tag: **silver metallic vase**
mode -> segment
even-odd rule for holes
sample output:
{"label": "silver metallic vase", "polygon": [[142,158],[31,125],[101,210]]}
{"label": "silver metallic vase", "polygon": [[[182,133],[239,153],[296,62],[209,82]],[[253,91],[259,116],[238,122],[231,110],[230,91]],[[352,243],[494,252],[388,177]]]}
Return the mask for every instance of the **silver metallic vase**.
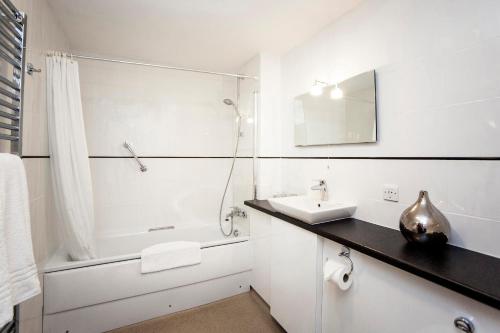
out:
{"label": "silver metallic vase", "polygon": [[430,201],[427,191],[420,191],[418,199],[415,203],[404,211],[401,216],[399,227],[404,237],[410,242],[428,245],[436,245],[445,244],[448,240],[451,232],[449,223],[447,219]]}

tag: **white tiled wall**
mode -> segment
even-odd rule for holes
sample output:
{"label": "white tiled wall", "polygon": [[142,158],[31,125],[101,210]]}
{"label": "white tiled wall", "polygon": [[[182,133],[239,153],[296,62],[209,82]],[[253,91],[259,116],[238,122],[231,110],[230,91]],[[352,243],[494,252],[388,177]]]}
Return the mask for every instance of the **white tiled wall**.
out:
{"label": "white tiled wall", "polygon": [[260,65],[261,107],[259,127],[260,136],[259,141],[259,156],[275,156],[280,154],[283,139],[280,134],[283,123],[281,118],[282,116],[279,111],[281,108],[281,98],[282,94],[280,58],[277,54],[263,53],[260,56]]}
{"label": "white tiled wall", "polygon": [[[451,1],[374,0],[364,2],[361,6],[327,28],[317,36],[289,53],[282,58],[283,123],[282,154],[287,155],[319,155],[332,154],[346,156],[499,156],[500,146],[492,144],[500,139],[498,106],[500,93],[500,66],[497,60],[500,52],[499,2],[483,0],[473,2],[465,0]],[[294,96],[307,92],[314,79],[335,82],[374,68],[377,73],[377,96],[379,127],[379,144],[329,146],[312,148],[294,148],[293,143],[293,115],[291,104]]]}
{"label": "white tiled wall", "polygon": [[224,104],[223,99],[228,98],[236,100],[236,79],[219,76],[122,64],[84,60],[79,60],[82,99],[89,150],[90,155],[105,156],[127,156],[128,152],[122,146],[124,140],[130,140],[138,154],[150,156],[230,156],[234,145],[234,113],[231,107]]}
{"label": "white tiled wall", "polygon": [[[102,234],[141,232],[153,226],[174,225],[183,227],[199,224],[218,224],[219,205],[227,178],[235,144],[236,125],[234,109],[222,103],[225,97],[237,101],[237,78],[113,63],[84,60],[79,60],[82,99],[89,154],[98,157],[91,160],[97,233]],[[253,79],[240,81],[240,110],[243,115],[240,143],[239,156],[251,156],[253,152],[253,127],[251,123],[253,111]],[[237,164],[224,206],[242,205],[242,200],[251,194],[251,165],[249,159],[240,159]],[[142,158],[148,168],[147,172],[141,174],[135,161],[126,157],[130,154],[122,145],[125,140],[129,141],[138,155],[156,158]]]}
{"label": "white tiled wall", "polygon": [[39,270],[42,270],[45,261],[55,250],[58,246],[58,238],[54,205],[49,160],[46,158],[28,158],[23,160],[27,176],[29,194],[32,238],[35,257]]}
{"label": "white tiled wall", "polygon": [[[432,202],[446,214],[452,226],[451,243],[457,245],[495,256],[500,256],[497,239],[500,232],[500,208],[498,204],[498,195],[488,191],[494,191],[500,188],[500,164],[496,161],[489,162],[477,161],[428,161],[406,160],[329,160],[283,159],[282,163],[283,167],[283,184],[285,190],[294,193],[306,193],[308,188],[313,184],[312,179],[321,178],[325,179],[329,187],[330,199],[341,202],[355,202],[358,207],[354,217],[391,228],[397,229],[401,212],[415,201],[419,190],[428,190]],[[399,203],[382,201],[383,184],[399,184]]]}
{"label": "white tiled wall", "polygon": [[15,0],[14,3],[17,7],[26,12],[28,17],[27,56],[27,61],[33,63],[34,67],[43,69],[41,73],[37,73],[32,76],[25,75],[24,113],[23,126],[24,126],[23,137],[23,155],[36,156],[48,156],[48,150],[46,99],[45,54],[51,50],[68,51],[69,47],[68,40],[60,28],[56,19],[53,14],[52,9],[46,0]]}
{"label": "white tiled wall", "polygon": [[[500,2],[484,0],[476,1],[461,0],[457,1],[372,0],[366,1],[313,38],[281,57],[281,84],[281,108],[267,108],[268,117],[281,120],[267,132],[280,137],[269,143],[271,151],[277,140],[281,141],[280,151],[274,156],[313,156],[438,157],[500,157],[500,115],[498,111],[500,98],[500,66],[498,61],[500,49]],[[261,159],[260,164],[261,186],[269,195],[277,192],[306,193],[313,178],[326,177],[333,199],[355,201],[358,205],[356,217],[381,225],[397,229],[400,212],[415,200],[419,189],[429,190],[431,199],[449,217],[453,230],[451,243],[500,257],[500,245],[494,240],[500,231],[500,214],[496,200],[500,194],[500,161],[416,160],[369,160]],[[294,147],[294,128],[292,102],[294,97],[307,91],[315,79],[334,82],[371,69],[376,69],[379,137],[377,144],[364,144],[312,147]],[[382,184],[398,184],[400,191],[400,203],[391,203],[382,201]]]}
{"label": "white tiled wall", "polygon": [[[218,208],[231,162],[229,158],[198,159],[160,158],[146,158],[142,159],[149,169],[144,173],[139,171],[137,165],[133,159],[112,159],[100,158],[91,160],[91,171],[93,180],[94,202],[96,222],[96,230],[98,234],[114,234],[140,232],[144,231],[151,227],[171,225],[182,227],[203,224],[216,224],[218,220]],[[225,206],[232,206],[232,191],[229,191]]]}
{"label": "white tiled wall", "polygon": [[[28,17],[28,28],[26,57],[28,62],[33,63],[36,68],[42,68],[42,72],[32,76],[26,75],[25,79],[23,133],[23,155],[36,156],[48,156],[47,133],[47,116],[45,106],[45,53],[49,50],[68,50],[67,39],[59,28],[50,6],[46,0],[12,0],[16,7],[26,13]],[[58,246],[58,241],[51,186],[49,160],[44,157],[23,159],[28,180],[33,247],[38,268],[42,269],[45,261],[48,257]],[[42,313],[43,299],[41,294],[21,304],[20,312],[20,329],[22,333],[36,333],[42,331]]]}

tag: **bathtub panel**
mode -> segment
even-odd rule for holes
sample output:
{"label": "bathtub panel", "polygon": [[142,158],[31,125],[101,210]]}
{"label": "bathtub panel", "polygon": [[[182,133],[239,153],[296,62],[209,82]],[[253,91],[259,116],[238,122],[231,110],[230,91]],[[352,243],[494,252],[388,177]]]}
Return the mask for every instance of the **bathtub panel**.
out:
{"label": "bathtub panel", "polygon": [[241,273],[203,282],[148,294],[100,304],[96,305],[44,316],[44,332],[98,333],[121,327],[146,320],[195,307],[249,291],[250,272]]}
{"label": "bathtub panel", "polygon": [[201,264],[146,274],[140,274],[140,259],[131,260],[49,273],[44,274],[44,314],[50,314],[82,307],[168,289],[251,270],[251,258],[249,242],[242,242],[233,244],[206,248],[202,249],[202,260]]}

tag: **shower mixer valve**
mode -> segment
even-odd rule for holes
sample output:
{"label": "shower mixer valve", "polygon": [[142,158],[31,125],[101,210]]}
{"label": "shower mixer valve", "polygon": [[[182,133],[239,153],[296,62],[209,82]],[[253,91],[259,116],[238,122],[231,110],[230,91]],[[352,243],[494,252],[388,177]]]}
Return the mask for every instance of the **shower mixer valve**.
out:
{"label": "shower mixer valve", "polygon": [[235,217],[247,218],[247,212],[242,209],[236,206],[234,206],[230,207],[231,211],[226,215],[226,219],[224,220],[228,221],[230,217],[231,219]]}

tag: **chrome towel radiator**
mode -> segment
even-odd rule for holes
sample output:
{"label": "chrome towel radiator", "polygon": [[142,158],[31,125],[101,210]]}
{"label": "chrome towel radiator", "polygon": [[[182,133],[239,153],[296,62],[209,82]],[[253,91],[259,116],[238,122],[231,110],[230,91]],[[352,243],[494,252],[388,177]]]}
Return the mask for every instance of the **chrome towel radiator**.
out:
{"label": "chrome towel radiator", "polygon": [[5,140],[10,141],[10,151],[21,156],[22,152],[22,129],[23,91],[26,61],[25,57],[26,41],[26,24],[27,18],[25,14],[16,9],[10,0],[0,0],[0,140]]}
{"label": "chrome towel radiator", "polygon": [[[16,8],[10,0],[0,0],[0,142],[10,142],[9,152],[22,156],[22,125],[24,81],[26,62],[26,30],[27,16]],[[19,332],[19,306],[14,307],[14,316],[13,320],[0,329],[0,333],[10,333]]]}

